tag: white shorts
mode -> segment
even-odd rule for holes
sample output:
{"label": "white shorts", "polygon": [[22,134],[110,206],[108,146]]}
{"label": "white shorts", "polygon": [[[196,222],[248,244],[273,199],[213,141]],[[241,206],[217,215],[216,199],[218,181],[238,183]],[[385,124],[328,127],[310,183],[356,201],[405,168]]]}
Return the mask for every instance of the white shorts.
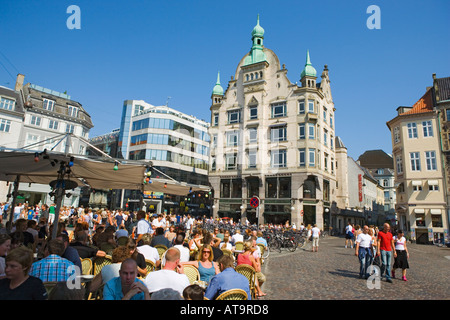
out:
{"label": "white shorts", "polygon": [[313,237],[312,244],[313,247],[318,247],[319,245],[319,237]]}

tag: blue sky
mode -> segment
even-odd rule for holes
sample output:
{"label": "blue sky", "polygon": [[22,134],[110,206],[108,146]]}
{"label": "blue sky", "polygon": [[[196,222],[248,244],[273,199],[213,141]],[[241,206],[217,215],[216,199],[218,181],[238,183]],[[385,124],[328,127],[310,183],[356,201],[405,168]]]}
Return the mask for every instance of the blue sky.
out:
{"label": "blue sky", "polygon": [[[119,128],[123,103],[127,99],[141,99],[155,105],[164,105],[170,96],[169,106],[210,122],[210,97],[219,69],[223,88],[234,73],[240,60],[251,48],[251,33],[259,13],[261,26],[265,29],[264,45],[275,52],[288,71],[290,82],[298,81],[305,62],[305,53],[309,48],[312,63],[320,75],[324,65],[328,64],[335,106],[336,135],[341,137],[350,155],[356,160],[365,150],[380,149],[391,152],[390,133],[385,123],[394,117],[398,106],[411,105],[423,95],[427,86],[431,86],[433,72],[439,77],[450,77],[450,18],[450,0],[419,1],[415,0],[379,0],[265,1],[136,0],[122,1],[78,0],[0,0],[0,85],[13,88],[17,72],[25,74],[25,82],[29,82],[62,92],[66,91],[90,113],[95,127],[91,130],[90,137]],[[70,5],[78,5],[81,11],[81,30],[69,30],[65,24],[70,15],[66,11]],[[381,30],[369,30],[365,22],[372,15],[365,12],[370,5],[378,5],[381,12]]]}

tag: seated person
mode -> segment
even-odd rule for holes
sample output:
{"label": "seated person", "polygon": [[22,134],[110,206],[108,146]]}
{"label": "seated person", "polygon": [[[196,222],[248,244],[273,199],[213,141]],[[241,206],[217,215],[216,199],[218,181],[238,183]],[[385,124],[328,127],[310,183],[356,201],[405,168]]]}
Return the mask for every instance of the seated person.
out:
{"label": "seated person", "polygon": [[248,300],[251,300],[251,296],[248,279],[243,275],[235,271],[234,266],[234,260],[231,256],[223,255],[218,261],[221,272],[213,277],[210,282],[206,290],[205,295],[209,300],[213,300],[222,293],[229,290],[234,289],[241,289],[247,292]]}
{"label": "seated person", "polygon": [[200,286],[197,284],[192,284],[185,288],[183,292],[183,298],[186,300],[204,300],[205,289],[204,289]]}
{"label": "seated person", "polygon": [[158,267],[159,267],[161,263],[160,257],[158,252],[156,248],[155,248],[150,245],[151,241],[151,235],[149,234],[144,234],[141,239],[141,241],[142,245],[137,247],[137,251],[140,253],[144,256],[145,260],[149,260],[153,262],[157,268]]}
{"label": "seated person", "polygon": [[137,273],[138,275],[136,260],[129,258],[120,263],[119,276],[113,278],[106,283],[103,292],[103,300],[149,300],[150,298],[149,292],[147,288],[143,282],[137,278]]}
{"label": "seated person", "polygon": [[162,227],[158,227],[155,231],[155,235],[151,242],[151,246],[154,247],[157,245],[163,245],[169,248],[173,245],[172,244],[164,235],[164,230]]}
{"label": "seated person", "polygon": [[173,289],[182,295],[183,291],[190,283],[188,278],[182,271],[182,267],[180,263],[180,251],[176,248],[169,248],[166,253],[165,258],[166,258],[166,262],[164,266],[161,270],[150,272],[147,276],[144,281],[150,293],[161,290],[162,289],[169,288]]}
{"label": "seated person", "polygon": [[89,241],[88,236],[85,231],[80,231],[75,234],[75,241],[71,243],[70,242],[70,246],[75,248],[78,251],[80,258],[84,259],[85,258],[103,257],[106,256],[106,252],[97,249],[88,245]]}

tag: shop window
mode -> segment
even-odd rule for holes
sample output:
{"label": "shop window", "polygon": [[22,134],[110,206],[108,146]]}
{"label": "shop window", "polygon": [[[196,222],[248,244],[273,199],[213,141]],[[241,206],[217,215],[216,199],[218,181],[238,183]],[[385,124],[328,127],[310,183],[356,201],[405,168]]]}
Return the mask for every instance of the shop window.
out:
{"label": "shop window", "polygon": [[443,227],[442,220],[442,215],[438,214],[433,214],[431,215],[432,219],[432,227],[438,228],[442,228]]}
{"label": "shop window", "polygon": [[419,227],[424,227],[426,226],[425,221],[425,214],[416,214],[416,226]]}

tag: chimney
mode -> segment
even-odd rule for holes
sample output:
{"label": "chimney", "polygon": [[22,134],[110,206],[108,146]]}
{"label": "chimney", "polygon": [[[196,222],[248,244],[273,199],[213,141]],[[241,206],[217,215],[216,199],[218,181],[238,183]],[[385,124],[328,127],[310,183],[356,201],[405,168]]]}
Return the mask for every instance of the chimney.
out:
{"label": "chimney", "polygon": [[15,87],[15,91],[19,91],[22,90],[24,81],[24,78],[25,76],[19,73],[17,76]]}

